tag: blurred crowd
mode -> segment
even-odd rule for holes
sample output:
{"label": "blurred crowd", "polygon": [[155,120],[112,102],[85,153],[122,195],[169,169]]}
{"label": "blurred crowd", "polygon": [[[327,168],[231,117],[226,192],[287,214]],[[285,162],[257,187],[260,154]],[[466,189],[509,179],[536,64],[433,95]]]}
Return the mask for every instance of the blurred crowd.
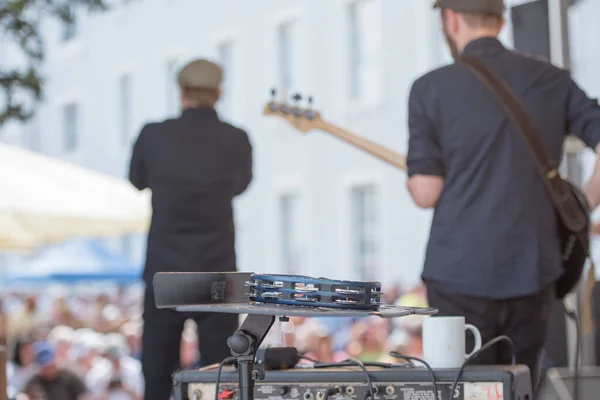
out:
{"label": "blurred crowd", "polygon": [[103,294],[91,298],[84,295],[72,296],[60,295],[54,301],[47,311],[38,306],[39,294],[23,296],[17,293],[11,293],[3,297],[3,308],[4,329],[1,333],[8,349],[7,378],[9,398],[17,398],[17,394],[25,394],[30,399],[50,400],[57,399],[77,399],[81,398],[115,400],[143,399],[144,386],[139,358],[141,351],[141,299],[119,294],[113,298]]}
{"label": "blurred crowd", "polygon": [[[44,311],[38,305],[39,294],[27,295],[12,293],[3,296],[0,306],[0,339],[8,348],[7,371],[8,394],[10,399],[27,398],[33,400],[143,400],[144,382],[141,368],[142,300],[141,291],[129,296],[122,291],[112,295],[61,295],[53,300],[51,306]],[[420,358],[422,350],[421,331],[422,319],[416,316],[388,320],[376,317],[362,318],[291,318],[289,322],[281,323],[273,334],[280,337],[280,345],[293,346],[308,358],[324,362],[335,362],[351,357],[367,362],[375,361],[395,363],[404,361],[391,358],[389,352],[393,351]],[[183,330],[180,351],[180,369],[193,368],[199,366],[198,342],[195,322],[188,320]],[[425,289],[420,286],[403,294],[397,287],[387,293],[386,302],[412,306],[426,306]],[[161,351],[155,348],[146,351]]]}
{"label": "blurred crowd", "polygon": [[[354,358],[364,362],[373,362],[396,363],[406,361],[392,358],[388,353],[395,352],[408,356],[417,357],[422,357],[422,316],[410,316],[401,318],[387,319],[374,316],[365,318],[291,318],[290,322],[282,324],[285,345],[296,347],[300,353],[311,359],[321,362],[337,362],[350,358]],[[424,286],[420,286],[401,295],[397,289],[387,294],[386,303],[417,307],[426,307],[427,303]]]}

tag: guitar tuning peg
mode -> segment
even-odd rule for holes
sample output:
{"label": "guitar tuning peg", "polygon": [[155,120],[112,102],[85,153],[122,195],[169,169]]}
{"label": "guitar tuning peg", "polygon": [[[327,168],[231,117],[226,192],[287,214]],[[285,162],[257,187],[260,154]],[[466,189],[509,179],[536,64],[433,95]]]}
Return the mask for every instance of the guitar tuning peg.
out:
{"label": "guitar tuning peg", "polygon": [[312,120],[316,118],[317,114],[316,112],[312,110],[313,97],[312,96],[308,96],[308,106],[305,113],[305,117],[309,119],[310,120]]}
{"label": "guitar tuning peg", "polygon": [[270,90],[271,96],[271,100],[269,103],[269,108],[271,112],[275,112],[279,110],[279,107],[276,102],[276,96],[277,92],[275,88],[273,88]]}
{"label": "guitar tuning peg", "polygon": [[299,93],[295,93],[292,98],[294,101],[296,105],[294,108],[294,113],[297,117],[301,117],[303,115],[303,111],[301,109],[298,105],[298,104],[302,99],[302,95],[300,95]]}

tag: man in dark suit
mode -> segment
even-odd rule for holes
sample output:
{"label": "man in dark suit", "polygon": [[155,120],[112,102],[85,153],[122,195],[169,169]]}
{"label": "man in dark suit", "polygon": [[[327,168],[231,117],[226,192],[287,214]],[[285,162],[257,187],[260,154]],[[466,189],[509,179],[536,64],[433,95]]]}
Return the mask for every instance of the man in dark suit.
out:
{"label": "man in dark suit", "polygon": [[205,60],[196,60],[184,67],[177,76],[181,91],[182,114],[177,118],[144,126],[133,148],[129,177],[132,184],[140,190],[150,188],[152,192],[153,215],[149,233],[145,268],[143,276],[146,286],[144,305],[144,326],[142,342],[142,363],[146,386],[145,400],[168,400],[171,393],[171,375],[178,366],[182,328],[186,318],[194,318],[198,326],[198,331],[201,361],[204,365],[218,362],[231,355],[226,340],[238,326],[237,315],[223,314],[185,314],[155,307],[152,279],[156,272],[228,272],[236,270],[235,242],[232,199],[246,190],[252,178],[252,151],[248,136],[245,131],[220,120],[214,107],[219,99],[222,71],[218,65]]}

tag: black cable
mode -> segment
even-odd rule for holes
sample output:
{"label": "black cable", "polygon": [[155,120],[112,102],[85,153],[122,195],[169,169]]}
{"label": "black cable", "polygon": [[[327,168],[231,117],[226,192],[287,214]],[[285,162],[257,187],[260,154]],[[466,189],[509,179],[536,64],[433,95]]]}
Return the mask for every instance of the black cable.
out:
{"label": "black cable", "polygon": [[432,386],[433,384],[434,395],[436,400],[439,400],[438,388],[434,372],[430,365],[425,361],[419,358],[410,356],[406,356],[401,354],[397,352],[389,352],[390,356],[407,360],[408,361],[415,361],[423,364],[427,369],[430,375]]}
{"label": "black cable", "polygon": [[219,400],[219,390],[221,374],[223,366],[227,364],[232,364],[236,362],[237,361],[237,357],[227,357],[220,362],[217,370],[217,374],[215,388],[215,400]]}
{"label": "black cable", "polygon": [[576,312],[572,309],[565,305],[564,309],[567,316],[572,319],[575,325],[576,329],[575,357],[574,373],[574,377],[573,400],[578,400],[579,396],[579,377],[580,349],[581,331],[579,319]]}
{"label": "black cable", "polygon": [[299,355],[298,357],[299,359],[303,359],[314,363],[316,364],[321,362],[317,360],[307,356],[303,355]]}
{"label": "black cable", "polygon": [[395,366],[394,364],[375,362],[364,363],[357,359],[353,358],[349,358],[345,360],[338,362],[321,362],[306,356],[299,356],[300,359],[304,359],[313,362],[312,368],[325,368],[345,366],[351,366],[355,365],[359,366],[364,373],[369,390],[366,398],[370,397],[371,399],[375,399],[374,395],[372,382],[366,366],[377,366],[387,368],[391,368]]}
{"label": "black cable", "polygon": [[[309,357],[301,355],[297,357],[314,363],[313,368],[324,368],[344,366],[348,366],[357,365],[353,362],[350,362],[346,360],[337,362],[322,362],[318,360]],[[414,366],[409,363],[394,363],[372,362],[363,362],[364,365],[370,367],[391,368],[406,367],[408,368]]]}
{"label": "black cable", "polygon": [[[353,358],[349,358],[341,362],[351,362],[357,365],[361,368],[364,373],[365,377],[367,381],[368,388],[368,392],[370,399],[374,400],[375,398],[374,394],[373,387],[370,376],[366,367],[364,363],[361,361],[357,359]],[[365,396],[365,400],[369,397]]]}
{"label": "black cable", "polygon": [[467,364],[495,344],[505,340],[511,347],[511,361],[512,365],[516,365],[516,349],[513,341],[507,336],[502,335],[494,338],[489,341],[478,350],[466,359],[461,366],[457,375],[454,381],[450,391],[450,399],[454,394],[459,380]]}

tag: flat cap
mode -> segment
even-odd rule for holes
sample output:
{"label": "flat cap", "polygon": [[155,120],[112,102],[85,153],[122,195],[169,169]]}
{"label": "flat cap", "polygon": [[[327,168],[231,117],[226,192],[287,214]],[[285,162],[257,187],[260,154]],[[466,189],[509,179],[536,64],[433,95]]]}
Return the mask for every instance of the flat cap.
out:
{"label": "flat cap", "polygon": [[504,0],[436,0],[433,8],[447,8],[459,12],[479,12],[502,15],[506,9],[505,7]]}
{"label": "flat cap", "polygon": [[223,72],[220,66],[210,61],[204,59],[200,59],[191,62],[181,69],[178,75],[178,84],[183,87],[209,89],[218,89],[221,84]]}

